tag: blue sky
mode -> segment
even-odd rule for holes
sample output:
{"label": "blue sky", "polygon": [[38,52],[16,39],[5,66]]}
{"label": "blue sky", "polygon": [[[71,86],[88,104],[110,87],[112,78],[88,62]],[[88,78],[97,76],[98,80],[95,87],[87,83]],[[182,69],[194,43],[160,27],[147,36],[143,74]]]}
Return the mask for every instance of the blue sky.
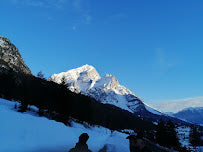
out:
{"label": "blue sky", "polygon": [[163,0],[104,0],[100,1],[86,0],[9,0],[0,2],[0,35],[7,37],[18,47],[23,58],[34,74],[41,71],[48,77],[55,73],[57,73],[81,66],[85,64],[93,65],[102,76],[106,73],[112,74],[119,80],[120,84],[124,85],[137,95],[144,99],[145,102],[151,104],[166,100],[203,96],[203,72],[202,68],[203,64],[203,19],[202,0]]}

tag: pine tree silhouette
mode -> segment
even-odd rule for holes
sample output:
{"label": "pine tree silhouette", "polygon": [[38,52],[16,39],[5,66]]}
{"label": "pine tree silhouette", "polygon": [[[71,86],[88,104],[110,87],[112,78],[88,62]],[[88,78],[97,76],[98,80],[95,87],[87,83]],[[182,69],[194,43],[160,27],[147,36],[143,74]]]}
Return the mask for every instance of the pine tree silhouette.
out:
{"label": "pine tree silhouette", "polygon": [[37,73],[37,77],[41,78],[42,79],[46,79],[44,77],[44,73],[43,75],[42,71],[41,71]]}
{"label": "pine tree silhouette", "polygon": [[196,126],[195,128],[194,124],[192,127],[191,125],[190,135],[189,133],[189,138],[190,144],[194,147],[200,146],[201,142],[201,135],[197,128]]}
{"label": "pine tree silhouette", "polygon": [[167,144],[166,129],[165,124],[163,120],[159,120],[156,130],[156,139],[157,143],[163,146],[166,146]]}
{"label": "pine tree silhouette", "polygon": [[173,147],[177,148],[180,147],[181,143],[180,145],[178,138],[177,137],[177,132],[176,132],[174,123],[170,120],[169,120],[166,125],[166,131],[167,131],[166,135],[168,139],[167,138],[167,143],[168,147]]}

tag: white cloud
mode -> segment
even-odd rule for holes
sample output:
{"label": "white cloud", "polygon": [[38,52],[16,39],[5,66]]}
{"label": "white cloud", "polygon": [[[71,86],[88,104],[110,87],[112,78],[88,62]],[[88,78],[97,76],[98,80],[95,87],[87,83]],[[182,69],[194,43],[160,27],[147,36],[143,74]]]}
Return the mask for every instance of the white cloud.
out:
{"label": "white cloud", "polygon": [[167,112],[177,112],[185,108],[192,107],[203,107],[203,96],[201,96],[199,97],[188,98],[182,99],[177,99],[164,101],[155,103],[153,106],[154,107],[162,111]]}
{"label": "white cloud", "polygon": [[47,7],[47,8],[51,7],[58,8],[62,8],[63,6],[68,0],[9,0],[13,3],[15,4],[19,4],[35,7]]}

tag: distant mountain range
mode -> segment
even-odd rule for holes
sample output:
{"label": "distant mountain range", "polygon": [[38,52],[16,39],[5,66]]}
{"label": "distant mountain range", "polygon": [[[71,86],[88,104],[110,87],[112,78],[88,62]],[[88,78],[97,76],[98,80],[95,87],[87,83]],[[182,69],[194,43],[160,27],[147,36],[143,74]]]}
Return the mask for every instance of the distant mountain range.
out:
{"label": "distant mountain range", "polygon": [[180,111],[176,113],[172,114],[174,116],[180,119],[185,120],[190,122],[199,124],[203,124],[203,107],[189,107],[191,108],[187,108]]}
{"label": "distant mountain range", "polygon": [[162,111],[172,112],[175,113],[180,111],[186,108],[191,107],[203,107],[203,96],[199,96],[195,97],[191,97],[175,99],[165,100],[165,101],[163,100],[153,104],[153,108],[154,107],[161,110]]}

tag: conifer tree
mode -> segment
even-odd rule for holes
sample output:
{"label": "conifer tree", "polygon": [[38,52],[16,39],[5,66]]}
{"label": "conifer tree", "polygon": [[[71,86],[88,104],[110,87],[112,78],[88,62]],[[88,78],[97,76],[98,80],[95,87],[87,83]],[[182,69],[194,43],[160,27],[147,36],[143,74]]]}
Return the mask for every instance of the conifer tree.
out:
{"label": "conifer tree", "polygon": [[170,120],[169,120],[166,125],[166,129],[167,133],[166,132],[167,139],[167,143],[168,147],[172,147],[179,148],[181,144],[180,143],[177,136],[177,132],[176,132],[174,123]]}
{"label": "conifer tree", "polygon": [[190,135],[189,133],[189,138],[190,144],[194,147],[200,146],[201,142],[201,135],[197,128],[196,126],[195,128],[194,124],[192,127],[191,125]]}
{"label": "conifer tree", "polygon": [[166,146],[167,144],[166,139],[167,141],[166,132],[166,128],[164,123],[163,120],[159,120],[156,130],[156,139],[157,143],[163,146]]}
{"label": "conifer tree", "polygon": [[37,77],[41,78],[42,79],[46,79],[44,77],[44,73],[43,75],[42,71],[41,71],[37,73]]}

